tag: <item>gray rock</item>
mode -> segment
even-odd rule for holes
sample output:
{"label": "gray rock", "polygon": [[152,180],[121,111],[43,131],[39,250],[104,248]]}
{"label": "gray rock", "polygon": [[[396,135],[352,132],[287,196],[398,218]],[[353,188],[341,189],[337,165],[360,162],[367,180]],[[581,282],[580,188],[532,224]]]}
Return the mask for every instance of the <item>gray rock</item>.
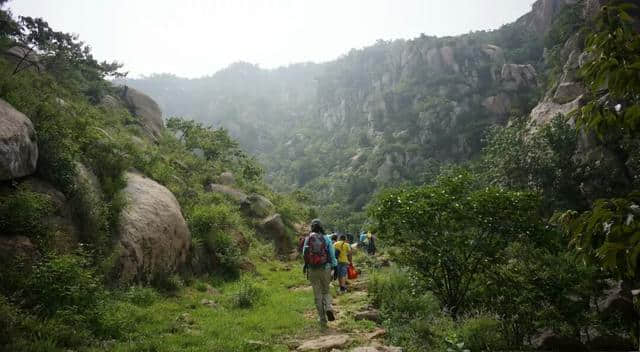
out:
{"label": "gray rock", "polygon": [[585,93],[585,88],[581,83],[577,82],[564,82],[559,84],[557,88],[553,99],[556,103],[560,104],[564,104],[575,100],[581,96]]}
{"label": "gray rock", "polygon": [[48,182],[34,177],[29,177],[23,181],[20,185],[29,191],[47,196],[52,207],[52,214],[40,220],[44,224],[47,226],[51,233],[56,234],[51,239],[51,246],[61,253],[68,253],[77,247],[80,232],[76,223],[71,204],[65,195]]}
{"label": "gray rock", "polygon": [[154,181],[139,174],[128,172],[126,175],[127,185],[123,192],[127,202],[125,207],[120,215],[118,234],[119,234],[117,253],[119,253],[117,275],[121,282],[151,282],[159,276],[174,273],[181,269],[186,262],[191,242],[191,237],[177,200],[168,189]]}
{"label": "gray rock", "polygon": [[121,98],[127,105],[129,109],[135,116],[139,118],[139,122],[142,127],[153,136],[157,138],[160,137],[164,128],[164,122],[162,116],[162,111],[156,102],[148,96],[131,87],[125,86],[123,89]]}
{"label": "gray rock", "polygon": [[344,334],[339,335],[327,335],[311,340],[306,341],[301,344],[297,349],[297,351],[328,351],[334,348],[340,348],[346,346],[351,340],[351,336]]}
{"label": "gray rock", "polygon": [[621,280],[605,292],[605,297],[598,302],[598,306],[600,313],[603,317],[620,316],[628,321],[632,321],[636,315],[635,313],[631,291]]}
{"label": "gray rock", "polygon": [[587,351],[587,347],[575,338],[566,336],[559,335],[549,329],[545,329],[544,331],[536,336],[532,339],[533,347],[538,350],[551,351]]}
{"label": "gray rock", "polygon": [[251,217],[258,218],[263,218],[273,214],[275,207],[271,201],[265,197],[261,195],[257,194],[251,194],[242,202],[241,207],[242,211],[246,214]]}
{"label": "gray rock", "polygon": [[559,114],[566,115],[582,106],[581,98],[580,97],[566,104],[559,104],[550,99],[543,99],[537,106],[533,108],[530,114],[530,125],[537,126],[543,126],[549,122]]}
{"label": "gray rock", "polygon": [[502,85],[505,90],[514,91],[524,88],[531,88],[537,86],[537,74],[535,69],[532,65],[504,64],[501,71],[501,75]]}
{"label": "gray rock", "polygon": [[218,176],[218,183],[224,185],[230,186],[235,184],[235,177],[233,173],[231,172],[224,172]]}
{"label": "gray rock", "polygon": [[508,115],[511,111],[511,102],[508,96],[504,94],[500,94],[496,96],[487,97],[482,103],[482,104],[490,113],[504,117],[504,116]]}
{"label": "gray rock", "polygon": [[381,319],[380,312],[374,309],[370,309],[372,310],[367,310],[355,313],[354,318],[356,320],[367,320],[379,323],[381,322]]}
{"label": "gray rock", "polygon": [[35,263],[40,256],[40,255],[37,249],[30,239],[24,236],[7,236],[0,233],[0,264],[5,265],[9,265],[14,264],[13,261],[16,260],[26,264],[27,268],[31,264]]}
{"label": "gray rock", "polygon": [[29,175],[35,172],[38,156],[38,150],[35,131],[31,121],[23,114],[15,109],[5,101],[0,98],[0,181],[8,180]]}
{"label": "gray rock", "polygon": [[280,214],[275,214],[262,220],[258,226],[258,234],[266,239],[274,242],[276,251],[280,255],[289,255],[293,249],[293,241],[288,232]]}
{"label": "gray rock", "polygon": [[236,203],[241,204],[246,200],[248,196],[242,191],[229,186],[218,184],[211,184],[206,187],[206,191],[212,192],[216,192],[224,195],[228,197]]}
{"label": "gray rock", "polygon": [[38,55],[32,50],[28,48],[20,46],[13,46],[4,52],[4,56],[12,63],[14,64],[19,71],[26,69],[34,70],[39,71],[45,69],[40,62]]}

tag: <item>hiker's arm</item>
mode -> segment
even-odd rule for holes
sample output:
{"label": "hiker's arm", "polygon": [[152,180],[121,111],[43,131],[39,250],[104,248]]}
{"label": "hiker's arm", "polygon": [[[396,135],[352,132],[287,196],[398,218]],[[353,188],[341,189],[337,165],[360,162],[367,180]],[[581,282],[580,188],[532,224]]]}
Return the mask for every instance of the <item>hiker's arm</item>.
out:
{"label": "hiker's arm", "polygon": [[309,236],[305,237],[303,245],[302,254],[303,259],[304,257],[304,256],[308,247],[308,237]]}
{"label": "hiker's arm", "polygon": [[327,243],[329,255],[330,256],[331,264],[332,267],[337,267],[337,260],[335,254],[335,250],[333,245],[330,239],[329,239]]}
{"label": "hiker's arm", "polygon": [[350,263],[353,264],[352,257],[352,251],[350,247],[349,246],[349,250],[347,256]]}

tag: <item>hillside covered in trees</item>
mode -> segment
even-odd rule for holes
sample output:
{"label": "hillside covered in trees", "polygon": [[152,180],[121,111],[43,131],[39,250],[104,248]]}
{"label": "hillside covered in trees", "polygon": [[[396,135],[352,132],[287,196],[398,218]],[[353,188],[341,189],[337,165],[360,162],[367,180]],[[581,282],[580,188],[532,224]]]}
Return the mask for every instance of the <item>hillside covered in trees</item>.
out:
{"label": "hillside covered in trees", "polygon": [[[499,29],[449,37],[419,36],[413,39],[378,42],[325,63],[302,63],[269,70],[242,61],[204,78],[184,79],[168,73],[129,79],[117,62],[98,62],[78,37],[52,29],[43,19],[16,16],[4,6],[0,12],[0,298],[0,349],[23,351],[96,350],[133,351],[248,351],[331,350],[327,347],[308,347],[305,338],[345,339],[334,347],[349,351],[499,351],[508,350],[615,351],[639,349],[640,229],[640,9],[630,0],[537,0],[528,13]],[[340,299],[339,318],[328,331],[316,332],[310,289],[296,262],[295,239],[319,216],[328,230],[356,233],[367,229],[379,236],[379,256],[355,255],[363,276]],[[382,339],[389,347],[366,340]]]}
{"label": "hillside covered in trees", "polygon": [[[338,228],[355,232],[365,220],[363,209],[377,190],[390,185],[417,184],[432,181],[442,166],[477,159],[488,140],[490,128],[521,120],[525,124],[550,121],[558,113],[566,114],[583,103],[578,98],[585,93],[577,73],[584,58],[579,56],[584,47],[586,21],[598,11],[598,5],[590,2],[558,1],[537,1],[531,12],[495,31],[471,33],[457,37],[437,38],[423,35],[410,40],[380,41],[361,50],[353,50],[336,60],[322,64],[304,63],[267,71],[247,63],[237,63],[209,77],[188,80],[166,74],[127,80],[126,84],[146,92],[156,99],[168,115],[184,116],[214,126],[222,126],[265,166],[267,182],[282,191],[302,190],[318,205],[323,205],[321,214]],[[620,179],[603,182],[630,183],[629,175],[621,170]],[[601,172],[608,173],[610,168],[603,162]],[[584,194],[593,199],[597,194]],[[584,160],[592,166],[594,160]]]}

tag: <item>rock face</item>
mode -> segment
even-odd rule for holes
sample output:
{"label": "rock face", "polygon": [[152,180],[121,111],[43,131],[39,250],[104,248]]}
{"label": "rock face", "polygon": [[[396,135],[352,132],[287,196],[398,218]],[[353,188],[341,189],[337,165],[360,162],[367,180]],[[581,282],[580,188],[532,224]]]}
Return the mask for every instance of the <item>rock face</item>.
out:
{"label": "rock face", "polygon": [[525,65],[513,64],[504,64],[501,71],[502,87],[508,91],[515,91],[523,88],[532,87],[537,85],[537,74],[535,68],[529,64]]}
{"label": "rock face", "polygon": [[492,96],[485,99],[482,104],[490,113],[501,116],[507,116],[511,109],[511,104],[510,100],[508,96],[504,94],[501,94],[496,96]]}
{"label": "rock face", "polygon": [[4,100],[0,99],[0,181],[8,180],[29,175],[35,172],[38,156],[38,151],[35,131],[31,122],[25,115],[15,109]]}
{"label": "rock face", "polygon": [[605,292],[605,297],[597,303],[601,314],[605,317],[616,315],[619,315],[628,321],[632,321],[635,315],[632,295],[630,289],[622,282],[617,282],[615,285]]}
{"label": "rock face", "polygon": [[27,263],[33,263],[39,255],[39,253],[35,246],[30,239],[24,236],[8,236],[0,235],[0,264],[5,265],[10,265],[14,259],[23,261]]}
{"label": "rock face", "polygon": [[530,124],[540,126],[542,126],[549,122],[559,114],[566,115],[575,110],[581,107],[582,103],[580,98],[575,99],[575,100],[565,104],[559,104],[549,99],[542,100],[530,113]]}
{"label": "rock face", "polygon": [[139,118],[141,126],[154,137],[159,137],[164,129],[164,123],[161,110],[156,102],[148,96],[131,87],[125,86],[122,93],[122,98],[129,108],[132,113]]}
{"label": "rock face", "polygon": [[118,260],[118,276],[121,282],[145,281],[150,282],[162,275],[173,273],[181,269],[186,262],[191,240],[189,230],[181,212],[181,208],[173,194],[163,186],[150,179],[135,173],[126,173],[127,185],[123,192],[128,202],[120,217],[118,250],[120,254]]}
{"label": "rock face", "polygon": [[561,336],[557,334],[550,330],[545,330],[540,334],[533,339],[533,345],[537,350],[550,351],[587,351],[587,347],[578,340],[572,337],[565,336]]}
{"label": "rock face", "polygon": [[242,203],[241,208],[245,214],[251,217],[258,218],[263,218],[273,214],[275,208],[273,204],[270,200],[265,197],[258,194],[250,194]]}
{"label": "rock face", "polygon": [[233,173],[231,172],[224,172],[218,176],[218,183],[222,185],[230,186],[235,184],[235,177]]}
{"label": "rock face", "polygon": [[265,238],[274,242],[276,251],[279,255],[289,255],[293,249],[293,243],[287,232],[285,225],[280,214],[275,214],[261,221],[258,227],[258,233]]}
{"label": "rock face", "polygon": [[43,68],[36,53],[28,48],[20,46],[13,46],[4,52],[4,56],[11,62],[16,65],[17,70],[20,71],[25,69],[29,69],[42,70]]}
{"label": "rock face", "polygon": [[243,192],[239,190],[229,186],[220,184],[211,184],[206,187],[207,191],[219,193],[224,195],[228,197],[237,203],[242,204],[246,200],[248,196]]}
{"label": "rock face", "polygon": [[52,214],[40,221],[48,227],[51,232],[55,234],[52,238],[52,246],[61,253],[65,253],[69,252],[75,248],[79,240],[79,230],[76,223],[71,205],[66,196],[52,185],[45,181],[34,177],[29,177],[20,184],[24,188],[31,192],[42,194],[48,197],[52,207]]}

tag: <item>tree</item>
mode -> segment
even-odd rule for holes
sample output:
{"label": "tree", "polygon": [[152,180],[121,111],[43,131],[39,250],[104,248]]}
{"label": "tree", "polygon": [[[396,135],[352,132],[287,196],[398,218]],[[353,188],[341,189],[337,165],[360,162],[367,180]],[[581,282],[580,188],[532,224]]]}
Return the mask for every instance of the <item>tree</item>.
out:
{"label": "tree", "polygon": [[494,187],[476,189],[476,179],[466,169],[457,169],[440,177],[436,184],[414,188],[394,189],[383,192],[369,209],[370,213],[378,223],[378,230],[385,235],[387,242],[399,246],[399,252],[396,259],[399,263],[410,267],[430,291],[434,293],[450,313],[455,317],[462,311],[471,285],[477,275],[483,274],[500,260],[500,254],[510,242],[520,239],[528,239],[540,231],[541,226],[537,212],[538,197],[532,193],[516,192]]}
{"label": "tree", "polygon": [[[638,8],[629,3],[617,6],[604,6],[597,20],[597,31],[588,37],[587,46],[592,60],[583,68],[583,75],[588,87],[591,100],[578,114],[578,122],[588,130],[595,132],[603,139],[636,138],[640,125],[640,34],[632,28],[635,21],[627,11]],[[589,211],[582,212],[570,211],[555,215],[553,220],[565,230],[571,238],[571,245],[584,259],[598,264],[619,278],[633,278],[638,276],[638,261],[640,253],[640,225],[637,218],[640,204],[640,193],[633,191],[625,197],[610,199],[601,199],[595,202]]]}
{"label": "tree", "polygon": [[586,41],[587,51],[590,57],[582,72],[589,90],[590,102],[583,107],[579,116],[578,122],[603,138],[606,134],[635,133],[640,127],[640,56],[640,34],[633,29],[635,21],[627,11],[638,8],[630,3],[617,6],[604,6],[598,18],[596,24],[597,31],[588,37]]}

